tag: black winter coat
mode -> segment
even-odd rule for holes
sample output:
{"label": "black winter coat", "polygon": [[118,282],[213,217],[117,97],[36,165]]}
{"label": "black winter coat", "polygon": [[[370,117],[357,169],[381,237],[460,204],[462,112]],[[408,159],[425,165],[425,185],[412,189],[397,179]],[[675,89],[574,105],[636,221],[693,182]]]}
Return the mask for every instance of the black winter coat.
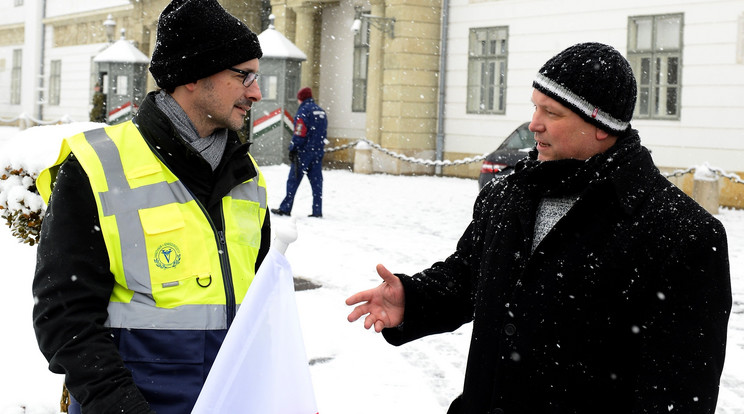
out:
{"label": "black winter coat", "polygon": [[[100,228],[95,200],[86,173],[72,154],[60,167],[42,227],[37,253],[37,267],[32,289],[36,302],[33,311],[34,327],[40,349],[47,359],[52,372],[66,374],[66,385],[88,413],[151,413],[148,405],[125,367],[110,330],[104,326],[107,316],[107,308],[114,281]],[[210,165],[178,135],[170,121],[157,107],[152,93],[147,96],[134,120],[144,138],[170,169],[208,210],[216,226],[222,227],[219,210],[220,200],[236,185],[258,174],[246,154],[248,147],[240,144],[236,134],[230,131],[224,157],[214,173]],[[261,245],[256,265],[256,270],[268,251],[270,240],[270,221],[267,213],[262,230]]]}
{"label": "black winter coat", "polygon": [[[450,408],[450,413],[476,414],[485,413],[714,413],[724,359],[728,316],[732,305],[726,235],[721,224],[659,173],[635,131],[608,151],[585,162],[565,161],[536,162],[534,151],[510,177],[492,183],[481,192],[475,204],[472,221],[449,258],[412,277],[401,275],[406,298],[405,321],[400,327],[382,330],[388,342],[398,345],[426,335],[454,330],[470,320],[474,323],[463,391]],[[537,206],[542,197],[579,194],[578,200],[531,252]],[[567,163],[589,173],[579,185],[572,185],[564,170]]]}

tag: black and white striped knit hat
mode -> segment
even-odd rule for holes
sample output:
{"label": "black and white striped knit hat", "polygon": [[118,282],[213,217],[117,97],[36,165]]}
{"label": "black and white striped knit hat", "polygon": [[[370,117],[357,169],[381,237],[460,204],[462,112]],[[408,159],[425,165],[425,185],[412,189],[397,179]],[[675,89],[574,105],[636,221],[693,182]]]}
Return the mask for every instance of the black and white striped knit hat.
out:
{"label": "black and white striped knit hat", "polygon": [[590,123],[611,134],[620,136],[630,128],[630,123],[636,102],[637,90],[636,81],[629,63],[617,50],[610,46],[598,43],[581,43],[570,47],[548,60],[538,73],[533,83],[534,88],[564,105]]}

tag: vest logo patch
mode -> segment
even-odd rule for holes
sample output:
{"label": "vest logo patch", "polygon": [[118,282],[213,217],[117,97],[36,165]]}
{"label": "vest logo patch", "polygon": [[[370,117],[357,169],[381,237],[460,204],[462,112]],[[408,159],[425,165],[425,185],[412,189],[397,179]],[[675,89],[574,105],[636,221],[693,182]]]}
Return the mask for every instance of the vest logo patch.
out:
{"label": "vest logo patch", "polygon": [[154,261],[157,267],[164,269],[174,268],[180,263],[181,259],[181,255],[180,250],[176,244],[168,242],[163,244],[158,247],[155,253]]}

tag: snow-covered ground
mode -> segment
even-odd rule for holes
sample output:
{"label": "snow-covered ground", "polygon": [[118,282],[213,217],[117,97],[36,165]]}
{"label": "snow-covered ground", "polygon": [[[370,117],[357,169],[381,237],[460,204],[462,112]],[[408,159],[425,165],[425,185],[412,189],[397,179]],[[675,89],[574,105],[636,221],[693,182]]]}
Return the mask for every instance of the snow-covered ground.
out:
{"label": "snow-covered ground", "polygon": [[[302,184],[295,202],[294,215],[299,237],[287,250],[287,256],[296,275],[323,285],[317,289],[297,292],[298,307],[319,410],[321,414],[445,413],[450,402],[461,390],[471,327],[467,325],[452,333],[429,337],[397,348],[387,344],[380,335],[363,329],[360,322],[349,324],[345,318],[351,309],[343,303],[350,294],[379,284],[374,265],[381,262],[394,272],[416,272],[449,255],[469,220],[478,185],[475,180],[443,177],[417,177],[355,174],[345,171],[324,171],[324,219],[309,218],[311,199],[308,182]],[[31,325],[31,283],[35,260],[35,248],[15,241],[5,223],[0,223],[0,265],[4,269],[0,313],[4,318],[0,357],[0,414],[56,414],[63,377],[47,372],[45,359],[38,350]],[[744,212],[723,209],[718,216],[728,231],[734,302],[729,331],[728,353],[723,376],[717,414],[744,414]],[[9,138],[16,134],[16,129],[0,127],[0,159],[11,157],[29,165],[51,163],[57,156],[60,126],[25,132],[23,144]],[[277,206],[283,197],[288,166],[262,167],[267,180],[270,206]],[[290,218],[272,216],[274,226],[287,226]]]}

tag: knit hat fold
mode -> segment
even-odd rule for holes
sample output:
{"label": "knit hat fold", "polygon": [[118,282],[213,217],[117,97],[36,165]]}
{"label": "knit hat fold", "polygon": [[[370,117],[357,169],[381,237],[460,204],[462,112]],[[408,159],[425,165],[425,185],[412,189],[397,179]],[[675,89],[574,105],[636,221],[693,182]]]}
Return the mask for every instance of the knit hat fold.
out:
{"label": "knit hat fold", "polygon": [[159,18],[155,45],[149,69],[159,87],[167,89],[193,82],[212,75],[233,66],[263,56],[258,38],[243,22],[231,15],[215,0],[173,0],[162,12]]}
{"label": "knit hat fold", "polygon": [[622,135],[630,129],[630,123],[636,103],[637,89],[636,81],[630,64],[618,51],[610,46],[598,43],[582,43],[567,48],[546,62],[537,74],[533,84],[534,88],[564,105],[588,122],[609,133],[616,135]]}

